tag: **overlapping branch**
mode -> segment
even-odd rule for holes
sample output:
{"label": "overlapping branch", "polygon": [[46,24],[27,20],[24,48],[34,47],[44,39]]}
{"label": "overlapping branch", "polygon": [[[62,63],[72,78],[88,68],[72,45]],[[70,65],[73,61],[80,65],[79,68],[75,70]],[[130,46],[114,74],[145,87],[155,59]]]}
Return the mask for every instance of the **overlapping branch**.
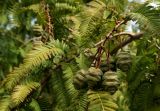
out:
{"label": "overlapping branch", "polygon": [[[112,37],[111,35],[110,38],[111,40],[112,38],[124,35],[127,35],[132,38],[137,38],[138,35],[138,37],[143,35],[143,33],[142,32],[138,33],[125,32],[121,32],[116,34],[115,33]],[[104,39],[95,44],[95,47],[99,46],[101,44],[106,40]]]}
{"label": "overlapping branch", "polygon": [[128,35],[131,37],[129,38],[116,46],[110,53],[112,55],[116,53],[119,49],[123,47],[129,43],[130,43],[135,40],[140,39],[143,35],[145,33],[142,32],[134,34],[132,33],[121,33],[127,35]]}

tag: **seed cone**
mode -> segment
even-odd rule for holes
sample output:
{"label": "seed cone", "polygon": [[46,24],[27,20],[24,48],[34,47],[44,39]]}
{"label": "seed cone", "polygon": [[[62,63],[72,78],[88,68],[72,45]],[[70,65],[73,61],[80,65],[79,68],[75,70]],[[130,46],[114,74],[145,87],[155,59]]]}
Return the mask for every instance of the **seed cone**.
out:
{"label": "seed cone", "polygon": [[112,94],[116,92],[120,83],[119,82],[116,72],[110,71],[108,71],[104,73],[103,78],[102,87],[103,85],[104,90],[110,92]]}
{"label": "seed cone", "polygon": [[132,58],[129,52],[123,52],[125,51],[121,52],[117,55],[117,63],[116,63],[118,68],[124,72],[130,71],[128,70],[130,69],[132,62]]}
{"label": "seed cone", "polygon": [[73,84],[75,88],[75,89],[79,90],[87,87],[87,81],[85,76],[86,76],[87,73],[88,72],[82,69],[80,70],[76,73],[76,74],[73,79]]}
{"label": "seed cone", "polygon": [[99,68],[91,67],[90,69],[89,67],[88,74],[87,73],[86,78],[88,83],[88,87],[91,89],[93,89],[98,83],[99,82],[101,81],[101,77],[103,74],[103,73]]}

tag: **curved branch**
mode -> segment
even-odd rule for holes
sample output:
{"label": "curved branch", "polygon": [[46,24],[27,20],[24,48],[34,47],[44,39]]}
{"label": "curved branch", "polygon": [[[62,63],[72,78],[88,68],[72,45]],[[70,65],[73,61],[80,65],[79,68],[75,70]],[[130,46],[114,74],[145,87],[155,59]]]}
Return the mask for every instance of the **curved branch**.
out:
{"label": "curved branch", "polygon": [[104,40],[102,44],[104,46],[107,40],[111,38],[113,33],[114,33],[114,31],[118,29],[121,25],[126,23],[128,21],[124,20],[121,20],[123,21],[118,21],[117,25],[108,33]]}
{"label": "curved branch", "polygon": [[[135,33],[127,32],[121,32],[116,34],[115,34],[112,36],[110,36],[110,39],[114,38],[112,37],[117,37],[123,35],[127,35],[131,37],[135,36],[136,34]],[[99,46],[100,44],[104,42],[104,39],[95,44],[95,47]]]}
{"label": "curved branch", "polygon": [[112,55],[116,53],[117,53],[118,50],[126,45],[131,42],[135,40],[140,39],[143,35],[145,33],[142,32],[134,34],[133,33],[129,33],[127,34],[131,37],[129,38],[116,46],[111,52],[110,54]]}
{"label": "curved branch", "polygon": [[112,36],[115,37],[123,35],[127,35],[131,37],[135,36],[137,34],[130,32],[122,32],[118,33]]}

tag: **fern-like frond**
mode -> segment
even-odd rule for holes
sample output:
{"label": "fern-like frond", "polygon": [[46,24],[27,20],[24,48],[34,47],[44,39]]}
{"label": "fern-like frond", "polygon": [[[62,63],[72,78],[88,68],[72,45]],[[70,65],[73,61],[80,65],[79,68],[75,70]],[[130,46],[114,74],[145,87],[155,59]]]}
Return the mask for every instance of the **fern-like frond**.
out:
{"label": "fern-like frond", "polygon": [[45,23],[45,16],[44,11],[40,4],[33,4],[25,7],[23,7],[25,10],[26,11],[30,10],[34,12],[36,15],[37,13],[37,18],[38,18],[40,22],[41,20],[41,24],[44,23]]}
{"label": "fern-like frond", "polygon": [[126,0],[105,0],[105,1],[107,5],[108,10],[110,10],[116,13],[117,14],[120,12],[124,12],[126,8],[128,1]]}
{"label": "fern-like frond", "polygon": [[133,58],[133,60],[131,68],[128,74],[127,75],[127,80],[129,84],[129,90],[132,91],[139,86],[142,81],[147,80],[146,75],[148,72],[149,74],[149,68],[150,70],[153,66],[151,65],[154,64],[154,59],[149,57],[149,54],[148,56],[146,55],[141,56],[143,55],[139,56],[137,56]]}
{"label": "fern-like frond", "polygon": [[35,99],[32,99],[31,104],[30,102],[29,106],[32,110],[33,111],[41,111],[40,107],[38,103]]}
{"label": "fern-like frond", "polygon": [[113,99],[112,95],[111,95],[108,93],[104,91],[93,91],[89,90],[88,92],[89,106],[88,108],[90,108],[87,110],[92,111],[116,111],[118,109],[118,105],[116,104],[114,99]]}
{"label": "fern-like frond", "polygon": [[76,96],[79,97],[78,102],[77,108],[76,106],[77,111],[83,111],[87,109],[88,105],[87,94],[85,92],[84,94],[79,96],[80,95]]}
{"label": "fern-like frond", "polygon": [[85,69],[90,68],[87,66],[91,65],[89,63],[89,61],[87,61],[88,58],[84,56],[85,55],[81,53],[79,57],[76,58],[76,61],[80,69]]}
{"label": "fern-like frond", "polygon": [[[51,95],[42,94],[41,97],[38,98],[37,101],[40,107],[41,111],[53,111],[52,108],[53,107],[54,107],[51,101],[49,100],[53,99],[51,97],[52,95],[53,97],[52,93],[51,96],[49,96]],[[53,101],[54,101],[55,100],[53,100]]]}
{"label": "fern-like frond", "polygon": [[56,11],[58,11],[58,12],[66,14],[68,12],[73,12],[73,13],[77,11],[79,9],[74,6],[66,3],[56,3],[56,5],[55,3]]}
{"label": "fern-like frond", "polygon": [[85,90],[83,91],[79,91],[74,99],[72,99],[71,106],[70,104],[69,111],[85,111],[87,109],[88,105],[88,101],[87,98],[88,100],[87,95]]}
{"label": "fern-like frond", "polygon": [[78,44],[81,46],[82,45],[84,45],[91,41],[91,37],[93,40],[93,36],[95,32],[101,24],[106,6],[103,2],[99,1],[93,1],[89,3],[88,6],[89,7],[85,7],[83,12],[80,14],[81,18],[81,22],[79,30]]}
{"label": "fern-like frond", "polygon": [[10,97],[5,97],[7,98],[1,98],[0,101],[0,111],[10,111],[10,105],[11,101]]}
{"label": "fern-like frond", "polygon": [[27,10],[28,8],[28,10],[32,10],[36,13],[43,13],[41,12],[40,11],[40,5],[38,4],[34,4],[30,5],[26,7],[23,8]]}
{"label": "fern-like frond", "polygon": [[[33,17],[38,19],[39,22],[40,20],[42,25],[45,21],[45,16],[43,11],[40,5],[38,4],[32,4],[28,6],[22,6],[22,4],[21,3],[17,3],[13,5],[9,10],[9,15],[11,16],[10,21],[14,26],[16,26],[21,27],[19,26],[28,24],[28,21],[30,24],[33,19]],[[35,15],[31,17],[32,16],[29,16],[29,12],[31,14],[32,12],[32,15]],[[27,16],[23,17],[26,13]]]}
{"label": "fern-like frond", "polygon": [[60,56],[64,55],[64,52],[68,49],[66,45],[57,40],[53,41],[51,41],[51,42],[45,45],[46,44],[39,45],[29,52],[24,60],[24,63],[22,64],[18,67],[13,70],[7,77],[5,81],[6,88],[10,89],[15,88],[13,87],[17,84],[24,78],[31,73],[32,70],[34,70],[34,67],[38,67],[39,66],[47,60],[52,57],[56,56]]}
{"label": "fern-like frond", "polygon": [[86,91],[77,91],[73,85],[73,77],[78,69],[79,69],[78,66],[77,66],[73,63],[71,64],[62,64],[64,65],[63,70],[63,77],[65,81],[65,86],[69,95],[71,99],[69,107],[68,106],[67,111],[85,111],[86,109],[88,104]]}
{"label": "fern-like frond", "polygon": [[41,25],[37,24],[36,24],[31,28],[33,28],[33,32],[35,37],[37,37],[41,36],[43,31],[44,31]]}
{"label": "fern-like frond", "polygon": [[21,8],[21,11],[20,9],[21,5],[18,3],[15,4],[10,8],[8,12],[11,17],[10,20],[11,24],[13,24],[15,26],[19,27],[21,24],[21,20],[20,19],[22,18],[19,18],[20,14],[24,13],[25,11],[25,9]]}
{"label": "fern-like frond", "polygon": [[[65,79],[64,80],[62,69],[60,68],[61,69],[57,69],[56,72],[53,73],[52,76],[50,83],[50,84],[52,88],[52,90],[51,88],[52,92],[56,95],[54,95],[56,103],[55,109],[56,108],[61,109],[61,110],[66,108],[70,105],[70,101],[71,101],[73,94],[72,96],[69,94],[72,94],[68,92],[71,92],[68,90],[71,90],[66,87],[67,85]],[[70,84],[71,83],[67,84],[70,85]]]}
{"label": "fern-like frond", "polygon": [[128,15],[131,19],[137,21],[140,26],[142,29],[143,30],[147,31],[153,34],[159,34],[160,22],[159,16],[160,10],[155,9],[154,7],[148,6],[148,3],[144,4],[142,6],[135,10],[134,9],[132,13],[131,11]]}
{"label": "fern-like frond", "polygon": [[130,105],[130,100],[129,102],[130,97],[128,93],[128,89],[127,74],[126,73],[121,71],[121,70],[118,69],[117,72],[120,83],[119,90],[117,91],[116,92],[113,96],[114,96],[115,99],[116,97],[116,102],[118,106],[118,107],[117,111],[130,111],[129,107]]}
{"label": "fern-like frond", "polygon": [[64,65],[63,70],[63,75],[64,73],[63,77],[65,81],[65,86],[69,94],[69,95],[74,97],[77,92],[74,87],[73,84],[73,79],[72,79],[74,75],[74,71],[73,70],[69,64],[66,64],[67,66]]}
{"label": "fern-like frond", "polygon": [[136,111],[136,110],[139,111],[145,111],[151,107],[152,103],[153,99],[152,101],[153,97],[152,98],[153,94],[153,90],[151,85],[148,81],[148,83],[146,82],[145,84],[145,82],[141,84],[136,90],[135,94],[134,94],[132,102],[133,102],[131,105],[131,110]]}
{"label": "fern-like frond", "polygon": [[16,106],[23,102],[26,98],[28,96],[32,93],[32,91],[37,89],[40,85],[39,83],[35,82],[29,82],[27,83],[22,85],[18,85],[13,89],[13,93],[11,95],[11,99],[15,106]]}
{"label": "fern-like frond", "polygon": [[[123,90],[123,92],[119,90],[114,94],[115,98],[117,98],[117,102],[116,100],[118,107],[119,108],[115,111],[130,111],[129,106],[130,105],[129,102],[129,97],[130,96],[126,95],[127,91],[127,89],[125,93]],[[125,88],[125,86],[122,87]]]}

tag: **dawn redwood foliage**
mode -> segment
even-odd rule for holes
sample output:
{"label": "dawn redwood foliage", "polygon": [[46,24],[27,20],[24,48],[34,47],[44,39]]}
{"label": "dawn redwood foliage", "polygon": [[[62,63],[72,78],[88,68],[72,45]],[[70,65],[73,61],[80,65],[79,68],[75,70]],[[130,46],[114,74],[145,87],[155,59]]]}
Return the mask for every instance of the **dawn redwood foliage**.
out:
{"label": "dawn redwood foliage", "polygon": [[160,39],[159,35],[160,23],[160,9],[158,0],[148,1],[141,3],[135,1],[119,0],[33,0],[6,0],[0,3],[0,50],[0,111],[160,111]]}

